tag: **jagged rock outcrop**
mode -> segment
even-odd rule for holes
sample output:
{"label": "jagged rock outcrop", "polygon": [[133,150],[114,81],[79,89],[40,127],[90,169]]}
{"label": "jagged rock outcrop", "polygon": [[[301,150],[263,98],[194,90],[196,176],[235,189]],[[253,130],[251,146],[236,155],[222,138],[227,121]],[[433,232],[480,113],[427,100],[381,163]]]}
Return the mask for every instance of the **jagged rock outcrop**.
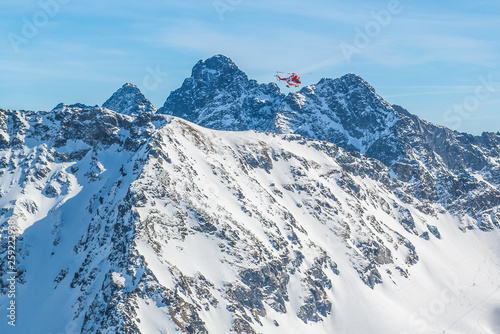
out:
{"label": "jagged rock outcrop", "polygon": [[[438,202],[451,211],[468,216],[477,223],[485,213],[500,205],[500,172],[500,135],[486,132],[480,137],[454,131],[422,120],[401,107],[389,104],[362,78],[354,74],[348,74],[338,79],[322,79],[318,84],[304,87],[299,91],[284,96],[275,85],[256,85],[227,57],[219,55],[200,62],[194,67],[192,76],[186,80],[181,88],[170,95],[160,112],[180,117],[205,127],[220,130],[246,130],[267,131],[282,134],[298,134],[307,138],[331,142],[349,151],[357,151],[390,167],[397,177],[406,182],[405,190],[426,203],[422,207],[423,211],[429,203]],[[250,87],[272,87],[272,94],[266,94],[267,112],[263,114],[241,101],[260,94]],[[481,195],[468,196],[472,190]]]}
{"label": "jagged rock outcrop", "polygon": [[107,100],[102,106],[102,107],[127,115],[140,115],[144,113],[156,113],[156,108],[152,104],[141,92],[138,87],[130,83],[126,83]]}
{"label": "jagged rock outcrop", "polygon": [[259,131],[267,131],[271,125],[273,118],[283,96],[275,83],[259,84],[254,80],[249,80],[246,74],[239,69],[227,56],[218,55],[206,60],[199,61],[193,68],[191,77],[186,79],[180,88],[171,93],[163,107],[159,109],[158,113],[176,116],[206,127],[219,130],[238,131],[253,129]]}

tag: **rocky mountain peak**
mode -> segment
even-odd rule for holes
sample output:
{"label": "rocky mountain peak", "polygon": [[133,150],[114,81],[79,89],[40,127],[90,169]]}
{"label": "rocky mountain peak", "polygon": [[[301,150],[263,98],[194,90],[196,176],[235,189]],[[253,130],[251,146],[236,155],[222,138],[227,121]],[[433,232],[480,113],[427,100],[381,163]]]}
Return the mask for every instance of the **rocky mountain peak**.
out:
{"label": "rocky mountain peak", "polygon": [[139,88],[135,85],[130,83],[126,83],[109,98],[102,106],[105,108],[124,114],[129,115],[139,115],[143,113],[152,113],[156,112],[156,108],[152,104],[142,93]]}
{"label": "rocky mountain peak", "polygon": [[233,90],[231,91],[237,90],[239,92],[250,87],[254,82],[249,80],[246,74],[238,68],[236,64],[228,57],[223,55],[217,55],[205,60],[201,60],[193,67],[191,77],[186,80],[190,81],[198,89],[202,89],[201,93],[212,97],[217,91]]}
{"label": "rocky mountain peak", "polygon": [[[357,74],[349,73],[339,78],[324,78],[314,85],[306,86],[285,96],[276,84],[259,84],[245,75],[228,56],[217,55],[205,60],[201,60],[194,66],[191,77],[186,79],[181,87],[169,96],[159,113],[180,117],[207,128],[230,131],[252,130],[282,134],[297,134],[307,138],[331,142],[349,151],[357,151],[371,158],[377,159],[389,167],[399,163],[406,164],[396,166],[399,174],[409,175],[408,166],[418,166],[423,163],[422,169],[451,170],[461,173],[470,167],[477,171],[487,166],[496,170],[487,155],[496,155],[495,140],[491,139],[486,140],[463,134],[423,121],[400,106],[392,105],[383,99],[368,82]],[[436,188],[432,183],[421,194],[429,193],[428,188]],[[489,181],[498,182],[498,177],[488,177]],[[490,153],[484,155],[485,150]]]}
{"label": "rocky mountain peak", "polygon": [[333,80],[339,82],[342,84],[348,87],[354,88],[367,89],[374,93],[375,93],[375,89],[365,80],[360,76],[354,73],[348,73],[337,79]]}
{"label": "rocky mountain peak", "polygon": [[208,80],[212,78],[224,76],[229,75],[239,75],[246,76],[229,57],[219,54],[205,60],[201,60],[193,67],[192,72],[192,78],[199,79]]}
{"label": "rocky mountain peak", "polygon": [[159,109],[158,113],[180,117],[212,129],[237,131],[253,129],[260,131],[266,131],[272,122],[275,113],[284,96],[276,84],[259,84],[254,80],[249,80],[246,74],[238,68],[232,60],[226,56],[217,55],[208,59],[199,61],[193,68],[191,77],[187,78],[181,87],[170,94],[163,107]]}
{"label": "rocky mountain peak", "polygon": [[376,94],[375,89],[359,76],[355,74],[350,73],[336,79],[326,78],[322,79],[315,85],[306,86],[296,93],[291,93],[286,97],[278,110],[273,130],[274,132],[299,134],[305,137],[332,142],[350,151],[358,151],[364,154],[371,152],[372,147],[377,147],[377,151],[391,152],[390,156],[385,156],[380,160],[385,163],[390,162],[396,157],[394,136],[389,138],[388,134],[394,127],[397,121],[396,113],[390,104]]}

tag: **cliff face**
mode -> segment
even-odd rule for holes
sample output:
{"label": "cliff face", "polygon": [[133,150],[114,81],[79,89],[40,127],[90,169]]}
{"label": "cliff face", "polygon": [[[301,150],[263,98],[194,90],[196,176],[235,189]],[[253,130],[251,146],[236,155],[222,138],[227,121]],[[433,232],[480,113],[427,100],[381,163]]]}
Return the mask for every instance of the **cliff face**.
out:
{"label": "cliff face", "polygon": [[161,114],[167,114],[179,117],[208,128],[219,130],[236,131],[248,130],[267,131],[273,120],[275,112],[284,96],[275,84],[258,84],[255,80],[251,80],[226,56],[218,55],[206,60],[198,62],[193,68],[191,77],[186,79],[181,87],[170,94],[163,107],[157,111]]}

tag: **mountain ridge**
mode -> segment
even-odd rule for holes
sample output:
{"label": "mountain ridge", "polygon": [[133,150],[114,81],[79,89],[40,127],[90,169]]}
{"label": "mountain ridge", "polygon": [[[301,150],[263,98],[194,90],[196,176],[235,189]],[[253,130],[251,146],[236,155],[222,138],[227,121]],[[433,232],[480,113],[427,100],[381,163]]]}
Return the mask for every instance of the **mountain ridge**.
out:
{"label": "mountain ridge", "polygon": [[[500,300],[497,278],[500,274],[500,143],[498,134],[466,135],[429,123],[382,99],[368,83],[353,73],[337,79],[326,79],[285,96],[275,84],[260,84],[250,79],[223,55],[196,63],[194,72],[157,112],[132,112],[136,99],[114,99],[117,111],[106,107],[61,104],[49,112],[0,110],[0,272],[8,272],[8,237],[15,231],[17,284],[16,297],[18,324],[13,333],[252,333],[409,333],[453,331],[458,333],[497,332]],[[5,275],[0,277],[0,305],[7,306],[9,283]],[[0,332],[12,331],[5,321],[0,323]]]}
{"label": "mountain ridge", "polygon": [[[486,168],[485,180],[492,185],[485,196],[497,204],[500,197],[498,191],[500,167],[499,154],[500,135],[492,133],[475,136],[457,132],[422,120],[399,106],[393,106],[378,95],[373,87],[358,75],[350,73],[336,79],[321,79],[317,84],[304,87],[298,91],[283,95],[276,86],[276,94],[267,97],[275,99],[274,108],[263,118],[255,109],[233,102],[239,99],[260,99],[254,91],[240,91],[240,81],[225,80],[223,84],[195,74],[203,72],[205,62],[212,64],[212,72],[219,68],[225,68],[225,75],[233,73],[244,82],[249,82],[247,78],[228,57],[218,55],[197,64],[192,76],[184,81],[189,83],[170,95],[165,105],[159,112],[174,115],[208,128],[231,131],[252,130],[285,134],[298,134],[308,138],[331,142],[349,151],[356,151],[382,162],[403,178],[409,179],[410,175],[416,176],[421,180],[412,186],[414,193],[425,199],[436,200],[440,197],[457,197],[456,191],[448,189],[451,182],[455,188],[466,188],[471,185],[462,185],[459,176],[463,174],[475,174]],[[203,90],[190,89],[200,81],[208,80],[211,91],[216,90],[219,98],[225,103],[196,105],[189,102],[197,99],[177,98],[185,93],[206,95]],[[237,112],[245,113],[250,120],[244,122],[228,116]],[[228,101],[219,96],[232,96]],[[184,112],[168,112],[167,108]],[[213,123],[213,119],[227,121]],[[262,120],[269,125],[262,125]]]}

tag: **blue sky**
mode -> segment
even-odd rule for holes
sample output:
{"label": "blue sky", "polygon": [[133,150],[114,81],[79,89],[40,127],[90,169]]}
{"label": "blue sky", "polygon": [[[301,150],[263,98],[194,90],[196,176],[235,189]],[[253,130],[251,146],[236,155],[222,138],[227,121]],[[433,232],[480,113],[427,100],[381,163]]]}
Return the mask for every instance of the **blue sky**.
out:
{"label": "blue sky", "polygon": [[324,77],[338,77],[350,72],[360,75],[372,85],[380,95],[391,103],[399,104],[426,120],[477,135],[484,131],[500,131],[500,2],[491,0],[475,1],[432,1],[402,0],[378,1],[274,0],[270,1],[250,0],[139,1],[131,0],[86,1],[66,0],[3,0],[0,12],[0,108],[13,109],[50,110],[60,102],[70,103],[101,104],[127,81],[139,86],[156,107],[161,107],[169,93],[180,86],[197,61],[221,53],[231,57],[248,76],[262,82],[274,81],[274,71],[311,72],[303,77],[304,84],[314,84]]}

